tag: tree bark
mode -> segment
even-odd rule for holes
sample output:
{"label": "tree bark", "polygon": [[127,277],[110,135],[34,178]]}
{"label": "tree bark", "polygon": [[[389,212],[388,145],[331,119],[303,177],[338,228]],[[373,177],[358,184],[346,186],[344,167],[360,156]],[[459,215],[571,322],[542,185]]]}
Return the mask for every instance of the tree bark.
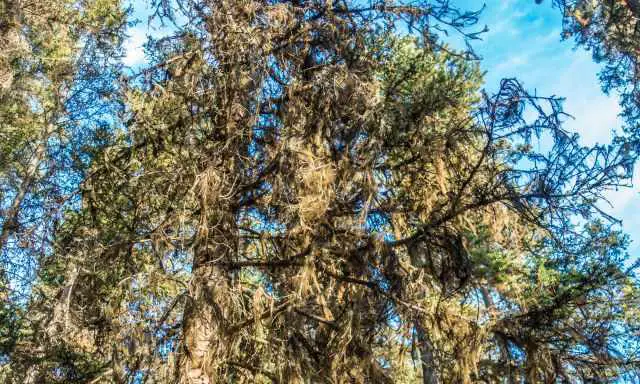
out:
{"label": "tree bark", "polygon": [[[501,357],[504,362],[506,366],[507,375],[506,380],[507,384],[515,384],[516,382],[515,373],[512,368],[513,368],[512,364],[513,360],[509,349],[508,342],[502,334],[496,334],[501,354]],[[485,306],[489,311],[493,311],[495,309],[495,305],[493,301],[487,288],[483,286],[480,289],[481,293]]]}
{"label": "tree bark", "polygon": [[183,317],[183,330],[182,353],[178,369],[179,383],[184,384],[209,384],[223,381],[218,378],[220,372],[225,369],[226,359],[220,357],[228,354],[225,336],[229,321],[228,314],[232,311],[231,292],[231,279],[228,272],[218,264],[219,260],[230,261],[233,251],[233,230],[235,226],[232,219],[227,219],[212,230],[220,232],[199,244],[195,251],[189,297],[186,304]]}
{"label": "tree bark", "polygon": [[438,384],[439,380],[435,370],[435,365],[433,353],[433,346],[429,337],[429,336],[420,324],[415,324],[419,347],[421,364],[423,376],[423,384]]}
{"label": "tree bark", "polygon": [[0,252],[4,251],[10,236],[16,232],[19,226],[18,218],[22,204],[27,194],[35,182],[39,166],[43,161],[46,154],[46,140],[50,135],[53,129],[50,123],[43,133],[43,136],[37,145],[34,154],[30,160],[25,174],[19,186],[15,196],[10,206],[4,215],[4,221],[0,233]]}

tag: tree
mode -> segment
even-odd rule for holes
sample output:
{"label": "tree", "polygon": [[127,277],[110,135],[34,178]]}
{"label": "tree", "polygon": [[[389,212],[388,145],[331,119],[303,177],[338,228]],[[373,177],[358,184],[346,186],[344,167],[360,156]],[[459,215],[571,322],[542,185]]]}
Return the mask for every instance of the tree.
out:
{"label": "tree", "polygon": [[636,321],[637,285],[633,271],[624,267],[626,240],[595,205],[603,192],[629,180],[637,152],[626,141],[586,149],[561,126],[561,100],[529,95],[515,79],[505,79],[493,96],[480,91],[481,74],[467,54],[450,49],[436,37],[438,23],[467,34],[477,14],[460,12],[445,2],[404,2],[236,1],[159,2],[157,16],[175,23],[175,34],[147,44],[151,64],[126,80],[124,124],[96,148],[82,184],[82,208],[67,211],[55,233],[52,254],[42,266],[29,309],[36,331],[19,341],[39,351],[36,359],[11,360],[15,381],[31,366],[31,381],[131,382],[136,381],[196,383],[233,382],[500,382],[582,382],[611,380],[635,373],[638,367]]}
{"label": "tree", "polygon": [[32,358],[34,351],[15,350],[21,322],[25,319],[24,305],[30,301],[31,287],[40,264],[51,254],[53,233],[65,210],[77,204],[77,184],[83,177],[92,147],[101,144],[98,137],[108,121],[113,121],[117,107],[109,99],[115,90],[114,76],[119,72],[117,62],[125,25],[125,13],[116,1],[89,1],[80,3],[68,1],[23,1],[3,0],[0,4],[0,41],[3,47],[0,57],[0,268],[1,324],[0,331],[2,360],[10,357],[18,362],[23,353]]}
{"label": "tree", "polygon": [[[0,58],[0,75],[2,79],[0,117],[2,128],[0,134],[1,149],[0,176],[2,183],[0,198],[2,217],[0,233],[0,245],[5,273],[10,273],[15,284],[23,278],[28,280],[34,263],[46,252],[46,238],[62,208],[73,193],[72,187],[82,175],[82,170],[77,169],[83,155],[82,148],[100,128],[103,120],[110,118],[114,109],[105,100],[113,90],[114,67],[109,68],[109,63],[114,61],[124,26],[123,12],[118,9],[118,4],[103,1],[89,2],[78,8],[68,1],[23,3],[7,0],[1,3],[0,37],[7,46]],[[18,265],[15,259],[34,257],[34,261]]]}
{"label": "tree", "polygon": [[574,37],[577,44],[593,52],[594,60],[606,64],[599,75],[605,92],[620,91],[623,110],[625,118],[629,124],[628,130],[637,131],[637,123],[640,116],[640,65],[638,61],[640,54],[640,3],[636,0],[607,1],[561,0],[554,0],[554,4],[563,12],[563,32],[565,38]]}

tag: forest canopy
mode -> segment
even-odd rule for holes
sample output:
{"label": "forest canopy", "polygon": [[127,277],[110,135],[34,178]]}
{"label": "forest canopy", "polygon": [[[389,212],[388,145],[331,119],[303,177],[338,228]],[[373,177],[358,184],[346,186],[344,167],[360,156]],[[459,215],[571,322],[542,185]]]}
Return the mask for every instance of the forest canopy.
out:
{"label": "forest canopy", "polygon": [[[118,0],[0,0],[0,177],[0,381],[8,383],[426,383],[616,383],[640,381],[640,291],[637,256],[628,254],[629,239],[618,219],[601,207],[606,192],[630,186],[640,147],[640,3],[636,1],[534,1],[557,10],[563,38],[591,51],[595,61],[603,64],[600,79],[604,92],[619,92],[624,122],[609,144],[585,146],[576,133],[566,129],[562,98],[537,94],[512,77],[487,86],[474,45],[486,29],[478,23],[482,9],[467,9],[449,0],[151,0],[149,20],[136,20],[131,4]],[[149,35],[144,47],[146,61],[132,68],[124,65],[126,34],[136,22],[163,28],[163,36]]]}

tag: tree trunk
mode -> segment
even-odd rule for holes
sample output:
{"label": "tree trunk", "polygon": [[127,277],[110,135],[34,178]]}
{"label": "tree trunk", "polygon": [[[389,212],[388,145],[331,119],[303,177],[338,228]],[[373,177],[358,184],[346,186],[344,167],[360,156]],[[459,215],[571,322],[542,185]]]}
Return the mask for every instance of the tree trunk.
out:
{"label": "tree trunk", "polygon": [[420,324],[415,324],[419,347],[421,364],[423,376],[423,384],[438,384],[439,382],[435,369],[435,365],[433,353],[433,346],[429,337],[429,336]]}
{"label": "tree trunk", "polygon": [[[515,374],[512,364],[513,360],[509,349],[508,342],[502,334],[495,334],[498,341],[502,359],[506,367],[507,376],[506,379],[507,384],[515,384],[516,382]],[[480,289],[485,306],[489,311],[493,311],[495,309],[495,305],[491,297],[489,292],[486,287],[480,287]]]}
{"label": "tree trunk", "polygon": [[231,218],[219,223],[212,230],[219,232],[210,239],[202,241],[195,250],[189,297],[186,304],[183,317],[183,330],[182,353],[178,368],[179,384],[207,384],[220,382],[219,375],[226,367],[221,364],[227,364],[226,359],[220,357],[228,354],[227,345],[225,338],[232,306],[231,280],[228,272],[216,262],[229,261],[233,253],[235,236],[233,230],[235,226]]}
{"label": "tree trunk", "polygon": [[46,154],[46,140],[52,132],[53,127],[49,124],[47,128],[43,133],[43,137],[36,147],[35,152],[30,161],[25,174],[13,200],[9,208],[4,215],[4,221],[0,233],[0,252],[4,251],[7,243],[10,236],[16,232],[19,226],[18,219],[20,208],[26,196],[36,179],[38,169]]}
{"label": "tree trunk", "polygon": [[211,365],[210,354],[218,354],[215,338],[219,336],[223,320],[221,310],[216,307],[215,298],[225,291],[225,280],[218,268],[205,265],[194,265],[193,278],[191,289],[191,296],[184,311],[183,338],[183,353],[180,371],[180,383],[199,384],[206,384],[213,383],[212,379],[215,375],[214,369]]}

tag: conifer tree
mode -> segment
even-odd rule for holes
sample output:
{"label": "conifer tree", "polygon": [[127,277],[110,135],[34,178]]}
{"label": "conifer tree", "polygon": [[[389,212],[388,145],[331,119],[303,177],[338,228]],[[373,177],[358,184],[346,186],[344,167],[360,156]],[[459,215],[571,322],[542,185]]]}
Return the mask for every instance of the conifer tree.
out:
{"label": "conifer tree", "polygon": [[[118,1],[25,1],[1,0],[0,5],[0,151],[0,350],[3,361],[9,356],[13,368],[4,364],[0,373],[0,381],[6,381],[5,376],[15,369],[22,374],[41,357],[40,350],[24,346],[21,330],[22,325],[37,333],[32,314],[24,308],[33,297],[31,288],[39,267],[52,252],[55,228],[62,218],[64,211],[78,204],[77,187],[84,174],[93,148],[100,144],[100,135],[106,132],[103,128],[114,121],[117,107],[110,98],[116,87],[115,80],[119,72],[120,46],[126,26],[125,14]],[[30,359],[23,366],[23,358]]]}
{"label": "conifer tree", "polygon": [[123,127],[106,131],[104,141],[93,147],[90,165],[83,173],[80,208],[67,210],[54,233],[50,256],[43,261],[22,331],[8,363],[7,380],[39,382],[296,383],[603,382],[632,377],[638,371],[637,328],[638,287],[633,268],[626,268],[626,238],[597,206],[603,192],[629,181],[637,152],[627,141],[587,148],[562,127],[561,99],[529,95],[515,79],[503,79],[495,95],[481,91],[482,77],[470,54],[449,48],[436,33],[443,24],[472,40],[476,14],[459,11],[445,1],[334,1],[182,0],[157,2],[156,17],[175,26],[172,35],[147,43],[150,64],[122,81]]}

